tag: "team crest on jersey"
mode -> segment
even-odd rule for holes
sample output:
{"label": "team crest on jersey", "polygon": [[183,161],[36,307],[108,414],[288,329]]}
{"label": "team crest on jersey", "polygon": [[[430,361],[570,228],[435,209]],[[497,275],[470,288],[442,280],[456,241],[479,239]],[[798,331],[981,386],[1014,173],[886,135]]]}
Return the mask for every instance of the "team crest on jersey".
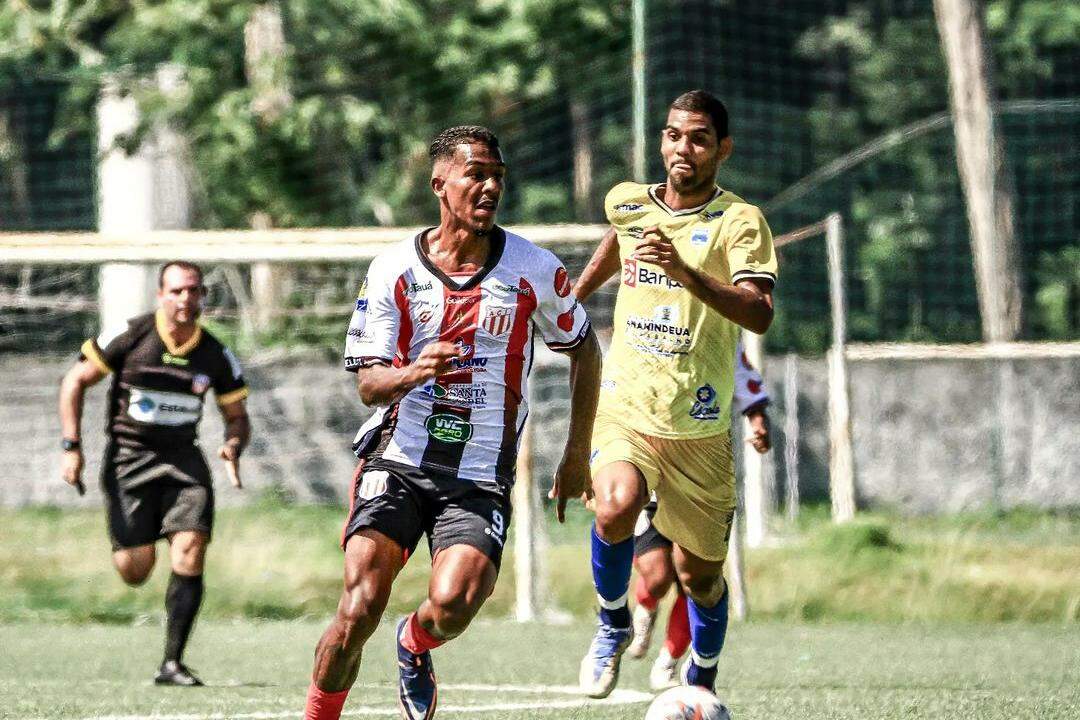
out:
{"label": "team crest on jersey", "polygon": [[487,332],[493,336],[499,336],[504,334],[510,330],[512,322],[513,308],[505,306],[488,306],[482,322],[482,326]]}
{"label": "team crest on jersey", "polygon": [[692,231],[690,241],[691,245],[703,246],[708,244],[709,236],[709,232],[707,228],[697,228]]}
{"label": "team crest on jersey", "polygon": [[209,389],[211,382],[210,377],[204,374],[195,374],[192,379],[192,392],[197,395],[202,395]]}
{"label": "team crest on jersey", "polygon": [[719,405],[715,402],[716,398],[716,391],[711,385],[705,384],[697,389],[695,395],[696,399],[689,413],[692,418],[699,420],[716,420],[719,416]]}
{"label": "team crest on jersey", "polygon": [[556,271],[554,278],[554,290],[559,297],[565,297],[570,293],[571,285],[568,274],[565,268],[560,266]]}

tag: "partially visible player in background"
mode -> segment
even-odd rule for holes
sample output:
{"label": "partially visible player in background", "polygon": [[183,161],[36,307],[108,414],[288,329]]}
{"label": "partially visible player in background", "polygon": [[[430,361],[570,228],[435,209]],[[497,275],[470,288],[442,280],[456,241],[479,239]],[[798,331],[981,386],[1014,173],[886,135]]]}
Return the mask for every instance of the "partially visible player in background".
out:
{"label": "partially visible player in background", "polygon": [[659,506],[652,522],[673,544],[673,561],[690,601],[691,658],[683,667],[683,683],[713,689],[727,628],[728,596],[722,570],[736,502],[729,408],[734,386],[735,351],[740,327],[763,334],[773,318],[772,293],[777,268],[771,233],[760,210],[716,184],[717,170],[733,151],[725,105],[709,93],[697,89],[679,96],[670,106],[659,144],[667,178],[660,184],[620,183],[607,194],[604,207],[611,226],[578,282],[585,296],[622,268],[615,308],[612,343],[606,357],[593,439],[592,485],[596,518],[591,534],[593,578],[600,607],[597,630],[580,667],[579,684],[589,697],[607,697],[617,682],[621,657],[632,637],[631,616],[627,601],[633,556],[633,531],[639,514],[655,491]]}
{"label": "partially visible player in background", "polygon": [[440,224],[405,239],[373,260],[348,327],[345,368],[356,373],[360,400],[378,408],[360,430],[353,447],[359,459],[342,543],[345,551],[345,584],[336,615],[319,642],[305,710],[305,720],[337,720],[359,670],[363,647],[380,622],[396,577],[425,534],[432,556],[428,595],[417,609],[399,622],[395,633],[400,711],[404,720],[429,720],[435,713],[438,696],[431,651],[464,632],[494,588],[509,527],[518,442],[528,412],[527,385],[534,336],[539,335],[552,350],[569,355],[571,396],[568,437],[552,490],[560,522],[568,499],[581,496],[589,482],[589,442],[600,380],[600,350],[583,306],[573,297],[567,271],[553,254],[494,224],[507,169],[494,133],[476,125],[445,129],[430,145],[431,187],[440,205]]}
{"label": "partially visible player in background", "polygon": [[236,464],[249,439],[250,427],[244,401],[249,393],[236,356],[198,324],[205,292],[201,268],[191,263],[176,260],[163,266],[159,274],[158,311],[130,319],[124,327],[108,329],[82,345],[80,359],[62,380],[59,403],[63,447],[62,478],[82,492],[81,420],[85,390],[110,374],[114,375],[108,398],[108,440],[101,472],[114,564],[123,581],[135,587],[147,580],[156,562],[156,540],[168,538],[172,573],[165,600],[167,615],[165,653],[154,683],[165,685],[198,686],[202,683],[181,661],[202,600],[204,560],[212,529],[214,501],[211,472],[197,443],[197,429],[207,391],[212,388],[225,422],[225,438],[217,455],[231,465],[230,478],[240,488]]}
{"label": "partially visible player in background", "polygon": [[[678,585],[672,555],[672,543],[653,526],[652,519],[656,511],[656,502],[654,498],[639,515],[634,538],[634,567],[639,575],[634,589],[637,602],[633,615],[633,638],[627,650],[629,657],[643,658],[649,648],[660,602],[674,584],[677,593],[667,623],[665,641],[650,671],[650,687],[655,690],[662,690],[678,684],[676,665],[690,645],[690,631],[686,598],[682,588]],[[735,385],[733,409],[747,418],[749,426],[748,444],[762,455],[771,448],[770,426],[766,411],[769,401],[763,378],[749,362],[740,342],[736,354]]]}

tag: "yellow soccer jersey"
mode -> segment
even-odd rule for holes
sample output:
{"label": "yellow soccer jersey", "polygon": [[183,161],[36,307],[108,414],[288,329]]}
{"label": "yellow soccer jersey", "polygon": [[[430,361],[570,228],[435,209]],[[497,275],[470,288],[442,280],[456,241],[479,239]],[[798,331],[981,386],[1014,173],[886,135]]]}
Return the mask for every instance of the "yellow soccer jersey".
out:
{"label": "yellow soccer jersey", "polygon": [[758,208],[719,187],[711,200],[696,208],[673,210],[663,202],[656,186],[626,182],[611,189],[605,201],[606,216],[617,233],[622,272],[614,314],[613,338],[604,365],[599,412],[609,414],[645,434],[668,438],[698,438],[726,432],[730,424],[730,406],[734,384],[735,352],[739,328],[664,274],[660,267],[630,258],[645,229],[655,225],[671,239],[683,260],[699,271],[730,283],[746,278],[760,278],[775,283],[777,267],[770,230]]}

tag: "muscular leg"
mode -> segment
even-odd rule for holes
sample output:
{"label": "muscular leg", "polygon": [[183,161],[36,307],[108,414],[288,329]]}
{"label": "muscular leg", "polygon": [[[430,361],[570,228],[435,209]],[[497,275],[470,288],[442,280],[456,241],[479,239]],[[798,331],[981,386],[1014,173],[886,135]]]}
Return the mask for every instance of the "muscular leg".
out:
{"label": "muscular leg", "polygon": [[[385,609],[393,582],[404,564],[404,552],[402,547],[386,536],[374,530],[365,529],[352,536],[346,545],[344,589],[334,618],[317,645],[313,675],[313,688],[330,693],[346,691],[353,685],[358,672],[363,646],[377,626]],[[311,719],[311,696],[309,695],[308,713],[305,717]]]}
{"label": "muscular leg", "polygon": [[624,628],[630,626],[630,615],[626,605],[626,600],[633,557],[632,533],[639,514],[649,500],[645,478],[634,464],[624,461],[617,461],[604,466],[598,471],[593,481],[595,520],[592,532],[592,562],[594,582],[600,600],[602,621],[611,626]]}
{"label": "muscular leg", "polygon": [[205,533],[197,531],[180,531],[169,535],[170,551],[170,561],[172,573],[166,594],[165,604],[167,613],[166,636],[164,660],[179,663],[198,614],[203,595],[203,571],[206,548],[210,539]]}
{"label": "muscular leg", "polygon": [[133,587],[143,584],[149,576],[154,566],[156,558],[156,551],[153,543],[129,548],[122,548],[113,552],[112,561],[118,573],[125,583]]}
{"label": "muscular leg", "polygon": [[712,689],[715,680],[716,667],[726,636],[728,617],[728,602],[725,583],[722,572],[723,560],[709,560],[699,557],[676,545],[673,554],[680,581],[688,596],[688,612],[690,628],[692,661],[686,669],[686,684],[699,685]]}
{"label": "muscular leg", "polygon": [[433,561],[428,598],[423,601],[416,613],[418,624],[440,642],[459,636],[467,627],[494,589],[498,574],[494,564],[482,551],[469,545],[457,544],[438,551]]}
{"label": "muscular leg", "polygon": [[671,550],[663,547],[656,547],[634,558],[634,568],[638,571],[639,579],[635,594],[637,601],[653,610],[668,592],[675,580],[675,570],[671,555]]}

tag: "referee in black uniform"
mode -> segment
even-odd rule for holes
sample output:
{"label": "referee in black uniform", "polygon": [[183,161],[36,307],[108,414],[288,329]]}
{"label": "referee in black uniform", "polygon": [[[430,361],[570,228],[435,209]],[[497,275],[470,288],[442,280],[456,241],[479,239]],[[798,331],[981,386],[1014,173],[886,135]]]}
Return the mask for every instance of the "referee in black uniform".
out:
{"label": "referee in black uniform", "polygon": [[123,328],[105,329],[101,336],[83,343],[80,359],[62,380],[59,404],[63,435],[63,479],[82,491],[83,454],[80,446],[83,399],[86,388],[112,373],[107,419],[107,444],[101,475],[115,568],[126,583],[135,587],[145,581],[154,567],[157,539],[168,538],[172,573],[166,596],[167,626],[164,659],[155,678],[156,684],[194,686],[203,684],[180,661],[202,600],[205,551],[211,537],[214,499],[210,469],[197,443],[197,429],[207,391],[212,388],[225,421],[225,439],[217,455],[226,462],[234,486],[241,487],[236,464],[249,438],[249,422],[244,401],[248,393],[236,356],[197,323],[205,293],[201,268],[191,263],[176,260],[163,266],[159,274],[158,311],[129,320]]}

